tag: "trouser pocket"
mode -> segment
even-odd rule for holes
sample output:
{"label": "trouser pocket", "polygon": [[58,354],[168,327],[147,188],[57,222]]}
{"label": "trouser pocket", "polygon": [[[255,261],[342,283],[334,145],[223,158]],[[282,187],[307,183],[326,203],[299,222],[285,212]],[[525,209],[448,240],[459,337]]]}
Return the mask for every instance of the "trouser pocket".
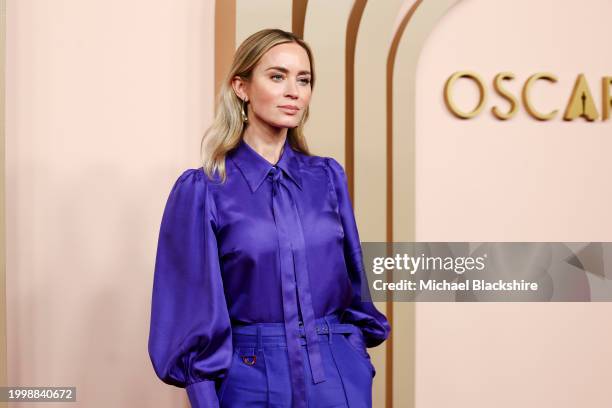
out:
{"label": "trouser pocket", "polygon": [[355,330],[351,333],[343,333],[341,337],[346,344],[348,348],[356,357],[360,361],[371,371],[372,378],[376,373],[375,368],[371,361],[371,358],[369,354],[365,345],[365,341],[362,333],[360,329],[355,326]]}
{"label": "trouser pocket", "polygon": [[221,407],[249,406],[249,404],[261,403],[261,401],[266,401],[268,389],[264,354],[262,350],[258,350],[253,347],[237,347],[234,352],[229,374],[226,380],[222,385],[219,394],[219,402]]}

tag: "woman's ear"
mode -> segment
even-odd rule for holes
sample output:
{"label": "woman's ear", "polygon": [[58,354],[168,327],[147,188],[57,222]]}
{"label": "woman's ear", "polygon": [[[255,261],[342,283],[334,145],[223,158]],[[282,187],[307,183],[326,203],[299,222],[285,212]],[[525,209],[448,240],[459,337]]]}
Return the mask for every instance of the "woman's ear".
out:
{"label": "woman's ear", "polygon": [[246,93],[246,86],[245,82],[241,77],[237,76],[235,76],[232,80],[231,84],[234,91],[237,97],[242,100],[246,102],[248,102],[248,96]]}

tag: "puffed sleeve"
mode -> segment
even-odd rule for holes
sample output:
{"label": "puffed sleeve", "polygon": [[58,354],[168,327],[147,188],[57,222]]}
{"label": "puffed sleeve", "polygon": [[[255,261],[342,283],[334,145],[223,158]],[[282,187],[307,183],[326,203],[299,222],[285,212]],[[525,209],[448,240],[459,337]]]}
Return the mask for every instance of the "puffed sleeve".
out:
{"label": "puffed sleeve", "polygon": [[175,183],[169,195],[161,220],[154,273],[148,350],[156,375],[165,383],[186,389],[192,408],[210,408],[219,406],[215,385],[215,381],[225,376],[231,363],[232,349],[231,326],[223,289],[215,231],[216,225],[215,206],[209,192],[208,179],[201,169],[187,169]]}
{"label": "puffed sleeve", "polygon": [[328,157],[327,161],[338,202],[338,209],[344,231],[344,254],[353,289],[353,297],[350,306],[343,314],[342,321],[352,323],[361,328],[367,347],[374,347],[382,343],[389,336],[391,329],[387,319],[372,303],[369,291],[364,292],[362,300],[362,284],[366,283],[366,278],[361,245],[351,200],[348,190],[347,178],[344,169],[334,158]]}

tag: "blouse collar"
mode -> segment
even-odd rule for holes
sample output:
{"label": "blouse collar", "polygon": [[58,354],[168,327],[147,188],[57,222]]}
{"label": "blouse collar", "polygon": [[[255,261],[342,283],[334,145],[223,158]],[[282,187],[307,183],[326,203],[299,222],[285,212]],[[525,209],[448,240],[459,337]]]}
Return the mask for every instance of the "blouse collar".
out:
{"label": "blouse collar", "polygon": [[[255,192],[263,182],[274,165],[262,156],[249,145],[241,138],[237,147],[228,154],[231,159],[237,166],[245,178],[252,192]],[[285,140],[279,161],[275,164],[302,190],[301,180],[301,176],[299,159],[296,153],[291,147],[289,143],[288,136]]]}

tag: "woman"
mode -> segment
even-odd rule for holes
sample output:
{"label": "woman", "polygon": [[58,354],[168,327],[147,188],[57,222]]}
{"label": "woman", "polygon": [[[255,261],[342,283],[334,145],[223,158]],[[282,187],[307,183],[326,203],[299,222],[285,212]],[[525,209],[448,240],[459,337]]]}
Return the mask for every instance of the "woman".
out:
{"label": "woman", "polygon": [[365,279],[360,242],[343,169],[336,159],[309,154],[303,132],[315,77],[312,54],[308,44],[293,34],[275,28],[251,34],[236,51],[234,62],[221,89],[215,121],[205,135],[203,167],[183,171],[170,192],[161,222],[154,276],[149,352],[157,376],[166,383],[186,388],[192,407],[371,407],[372,378],[376,373],[366,349],[382,343],[391,332],[387,319],[371,303],[367,289],[361,294]]}

